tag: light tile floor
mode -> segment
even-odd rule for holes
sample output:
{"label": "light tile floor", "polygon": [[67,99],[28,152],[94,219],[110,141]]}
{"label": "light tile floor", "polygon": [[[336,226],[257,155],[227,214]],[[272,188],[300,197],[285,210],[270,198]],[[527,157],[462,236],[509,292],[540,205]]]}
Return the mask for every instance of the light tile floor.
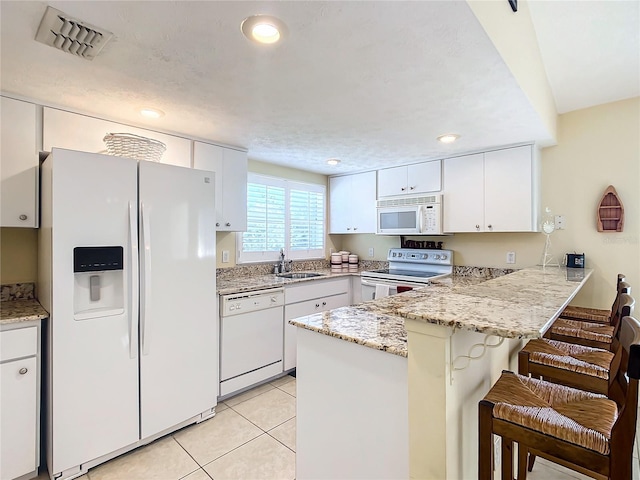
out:
{"label": "light tile floor", "polygon": [[[217,406],[215,417],[202,423],[190,426],[94,468],[78,480],[220,480],[227,479],[258,480],[295,479],[296,413],[296,381],[294,377],[286,376],[228,399]],[[572,480],[590,478],[539,458],[529,476],[529,480]],[[640,480],[640,461],[637,441],[635,447],[633,480]],[[45,470],[36,480],[47,480],[48,476]],[[494,478],[499,478],[499,471]]]}
{"label": "light tile floor", "polygon": [[[275,479],[291,480],[295,478],[295,451],[296,379],[291,376],[286,376],[219,403],[214,418],[198,424],[189,426],[92,469],[78,480],[205,480],[240,479],[244,480]],[[48,479],[46,471],[40,474],[38,480]]]}

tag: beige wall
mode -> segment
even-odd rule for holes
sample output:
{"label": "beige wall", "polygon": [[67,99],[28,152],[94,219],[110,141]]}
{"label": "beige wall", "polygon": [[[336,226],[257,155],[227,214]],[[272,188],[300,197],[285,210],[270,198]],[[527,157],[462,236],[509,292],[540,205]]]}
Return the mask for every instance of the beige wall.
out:
{"label": "beige wall", "polygon": [[[554,232],[551,238],[553,251],[560,260],[566,252],[585,252],[587,267],[595,269],[593,277],[578,295],[574,303],[605,308],[610,307],[617,273],[625,273],[631,285],[640,285],[640,238],[639,234],[640,212],[640,97],[568,113],[558,117],[558,146],[542,149],[541,205],[550,207],[553,213],[565,215],[567,229]],[[501,234],[497,232],[436,237],[430,239],[444,241],[444,247],[455,251],[455,264],[510,268],[506,263],[506,251],[516,251],[516,268],[539,264],[546,238],[540,233]],[[600,233],[596,231],[596,208],[605,189],[610,184],[615,186],[625,206],[625,230],[621,233]],[[373,235],[344,236],[342,247],[365,258],[369,247],[375,247],[375,259],[384,260],[387,248],[399,246],[399,237],[385,237]]]}
{"label": "beige wall", "polygon": [[[554,248],[559,252],[585,252],[588,267],[595,269],[594,277],[576,299],[576,303],[605,307],[611,302],[617,273],[624,273],[636,292],[640,286],[640,98],[631,99],[607,104],[564,114],[559,117],[558,145],[543,150],[543,169],[542,192],[543,205],[548,205],[555,213],[565,215],[567,223],[566,230],[555,232],[552,237]],[[625,222],[624,231],[619,233],[599,233],[596,229],[596,219],[597,207],[607,185],[614,185],[625,207]]]}
{"label": "beige wall", "polygon": [[36,229],[24,228],[0,228],[0,283],[5,284],[31,282],[35,282],[37,278],[37,246],[38,232]]}
{"label": "beige wall", "polygon": [[[594,277],[577,297],[576,303],[604,308],[609,306],[617,272],[625,273],[632,285],[640,285],[640,197],[638,192],[640,184],[640,97],[568,113],[558,117],[558,145],[542,150],[542,206],[549,206],[555,214],[563,214],[566,219],[566,230],[556,232],[551,236],[553,250],[559,258],[566,252],[585,252],[588,267],[595,269]],[[516,269],[539,263],[544,243],[544,235],[537,233],[503,234],[494,233],[462,234],[432,238],[444,242],[444,246],[455,251],[455,264],[511,268],[505,261],[507,251],[516,251]],[[37,230],[2,228],[1,233],[1,274],[3,283],[35,281],[37,273]],[[362,259],[368,259],[368,248],[374,247],[374,259],[385,260],[387,248],[399,246],[399,237],[359,234],[328,236],[328,249],[344,249],[359,254]],[[595,226],[596,207],[604,190],[610,184],[615,186],[625,206],[626,221],[623,233],[597,233]],[[310,182],[326,182],[326,177],[298,170],[251,161],[249,165],[250,171]],[[218,233],[218,267],[234,266],[235,252],[235,233]],[[221,264],[221,250],[229,250],[231,263]]]}

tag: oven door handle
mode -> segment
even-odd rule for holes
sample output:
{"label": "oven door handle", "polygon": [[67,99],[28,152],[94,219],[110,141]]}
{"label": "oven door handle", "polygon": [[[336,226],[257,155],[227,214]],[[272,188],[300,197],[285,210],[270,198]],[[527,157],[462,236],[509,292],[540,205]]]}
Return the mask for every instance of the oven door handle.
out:
{"label": "oven door handle", "polygon": [[397,286],[398,282],[380,279],[381,280],[367,280],[361,279],[361,285],[370,286],[375,288],[377,284],[378,285],[387,285],[393,287]]}

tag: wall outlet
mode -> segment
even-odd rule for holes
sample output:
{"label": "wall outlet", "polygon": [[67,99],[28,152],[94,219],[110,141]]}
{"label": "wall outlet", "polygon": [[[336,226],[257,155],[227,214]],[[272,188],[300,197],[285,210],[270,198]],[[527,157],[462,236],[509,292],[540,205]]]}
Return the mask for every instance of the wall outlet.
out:
{"label": "wall outlet", "polygon": [[565,217],[562,215],[556,215],[554,219],[555,227],[558,230],[563,230],[566,228]]}
{"label": "wall outlet", "polygon": [[374,249],[375,248],[371,247],[368,250],[368,256],[370,257],[374,257]]}
{"label": "wall outlet", "polygon": [[507,252],[506,257],[506,263],[509,264],[515,264],[516,262],[516,253],[514,252]]}
{"label": "wall outlet", "polygon": [[223,250],[222,253],[222,263],[229,263],[229,251],[227,250]]}

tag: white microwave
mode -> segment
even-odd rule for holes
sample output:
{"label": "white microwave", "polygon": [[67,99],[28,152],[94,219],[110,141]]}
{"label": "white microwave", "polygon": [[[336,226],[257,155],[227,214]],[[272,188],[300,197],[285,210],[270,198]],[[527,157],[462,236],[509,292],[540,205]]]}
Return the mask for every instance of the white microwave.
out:
{"label": "white microwave", "polygon": [[392,199],[377,200],[377,233],[389,235],[442,235],[442,226],[441,195],[428,195],[426,196],[411,196]]}

